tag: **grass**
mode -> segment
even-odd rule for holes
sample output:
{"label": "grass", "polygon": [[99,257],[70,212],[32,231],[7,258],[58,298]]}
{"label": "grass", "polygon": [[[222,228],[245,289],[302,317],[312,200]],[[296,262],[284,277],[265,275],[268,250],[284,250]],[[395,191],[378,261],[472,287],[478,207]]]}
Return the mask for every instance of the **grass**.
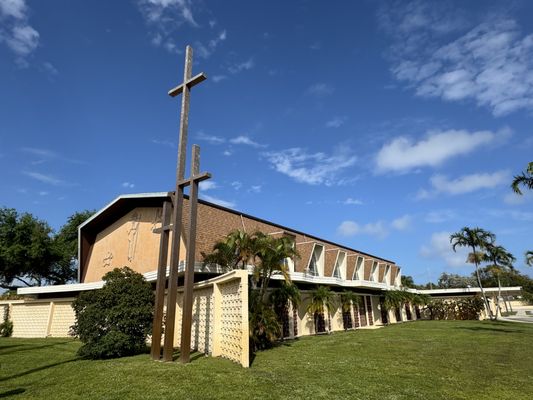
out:
{"label": "grass", "polygon": [[533,370],[533,325],[483,321],[419,321],[394,325],[378,330],[360,330],[315,337],[307,337],[285,343],[274,349],[258,353],[250,369],[245,369],[227,360],[210,358],[195,353],[189,365],[152,362],[147,355],[102,361],[79,360],[75,355],[80,342],[64,339],[0,339],[0,398],[21,399],[214,399],[431,399],[530,399],[533,392],[533,382],[530,377]]}

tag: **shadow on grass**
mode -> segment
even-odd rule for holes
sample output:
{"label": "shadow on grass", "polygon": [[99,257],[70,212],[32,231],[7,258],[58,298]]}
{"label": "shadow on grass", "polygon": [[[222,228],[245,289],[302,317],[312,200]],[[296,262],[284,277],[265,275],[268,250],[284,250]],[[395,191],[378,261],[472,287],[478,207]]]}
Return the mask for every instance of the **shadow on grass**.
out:
{"label": "shadow on grass", "polygon": [[0,377],[0,382],[2,382],[17,378],[41,371],[61,365],[69,363],[80,360],[79,358],[75,358],[67,360],[50,364],[35,368],[19,373],[9,376],[1,378]]}
{"label": "shadow on grass", "polygon": [[494,328],[482,326],[477,326],[475,327],[456,327],[455,329],[465,330],[476,331],[487,331],[501,333],[525,333],[525,331],[518,329],[514,329]]}
{"label": "shadow on grass", "polygon": [[0,398],[6,398],[15,395],[24,393],[27,390],[23,388],[18,388],[16,389],[15,389],[0,393]]}
{"label": "shadow on grass", "polygon": [[[23,344],[18,344],[5,346],[1,346],[0,349],[0,355],[5,355],[20,352],[31,350],[35,350],[66,344],[71,342],[75,340],[73,339],[68,341],[51,343],[49,344],[39,345],[35,346]],[[12,350],[13,347],[23,347],[16,349]],[[8,349],[7,351],[3,351],[3,349]]]}
{"label": "shadow on grass", "polygon": [[277,341],[272,344],[272,347],[262,350],[258,350],[254,352],[252,349],[252,345],[250,342],[249,364],[250,368],[252,366],[256,357],[256,354],[260,352],[272,350],[272,349],[282,347],[291,347],[293,343],[297,342],[300,338],[295,338],[291,339],[286,339]]}

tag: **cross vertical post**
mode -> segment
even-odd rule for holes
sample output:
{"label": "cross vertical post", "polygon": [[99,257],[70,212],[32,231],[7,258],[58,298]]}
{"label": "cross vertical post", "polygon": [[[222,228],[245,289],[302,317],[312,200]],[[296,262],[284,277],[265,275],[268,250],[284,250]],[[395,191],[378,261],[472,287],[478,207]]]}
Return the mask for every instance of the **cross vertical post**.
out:
{"label": "cross vertical post", "polygon": [[164,301],[166,281],[166,270],[168,258],[168,249],[171,213],[171,203],[166,200],[163,204],[161,233],[158,266],[156,285],[155,308],[153,323],[152,337],[151,356],[153,360],[159,360],[161,355],[161,342],[163,317]]}
{"label": "cross vertical post", "polygon": [[195,179],[199,174],[199,163],[200,149],[198,145],[193,145],[192,153],[191,172],[190,190],[189,195],[189,228],[187,256],[184,280],[183,306],[182,311],[182,323],[180,347],[180,363],[188,363],[190,359],[191,328],[192,320],[193,294],[195,255],[197,213],[197,206],[199,179]]}

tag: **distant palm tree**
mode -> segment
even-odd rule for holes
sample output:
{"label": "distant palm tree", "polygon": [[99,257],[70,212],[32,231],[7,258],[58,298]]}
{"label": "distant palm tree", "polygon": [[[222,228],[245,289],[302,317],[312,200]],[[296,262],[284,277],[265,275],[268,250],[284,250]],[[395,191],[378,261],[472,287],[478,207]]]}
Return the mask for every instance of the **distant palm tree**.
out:
{"label": "distant palm tree", "polygon": [[522,195],[522,191],[520,189],[520,185],[521,185],[529,189],[533,189],[533,162],[529,162],[526,171],[521,173],[520,175],[514,176],[511,187],[516,194]]}
{"label": "distant palm tree", "polygon": [[481,281],[479,271],[479,257],[477,257],[477,249],[484,249],[495,241],[495,236],[493,233],[477,227],[473,228],[463,227],[460,231],[455,233],[450,236],[450,242],[455,253],[457,247],[466,247],[472,249],[472,255],[474,256],[472,260],[475,265],[477,279],[485,304],[486,309],[489,314],[490,319],[493,319],[493,315],[491,310],[484,290]]}
{"label": "distant palm tree", "polygon": [[[307,308],[307,312],[313,315],[315,328],[315,334],[319,334],[319,323],[321,318],[325,325],[324,311],[324,307],[327,312],[328,321],[331,314],[335,308],[333,301],[334,294],[328,287],[324,286],[318,286],[312,293],[311,297],[311,301]],[[325,332],[325,326],[324,329]]]}
{"label": "distant palm tree", "polygon": [[[513,269],[513,264],[517,259],[501,245],[488,244],[485,249],[483,256],[483,261],[487,261],[491,263],[487,268],[497,279],[498,285],[498,298],[497,307],[501,316],[501,309],[499,301],[501,297],[501,286],[500,277],[501,273],[508,269]],[[496,314],[496,320],[497,318],[497,313]]]}
{"label": "distant palm tree", "polygon": [[526,251],[525,256],[525,263],[529,266],[533,266],[533,251]]}

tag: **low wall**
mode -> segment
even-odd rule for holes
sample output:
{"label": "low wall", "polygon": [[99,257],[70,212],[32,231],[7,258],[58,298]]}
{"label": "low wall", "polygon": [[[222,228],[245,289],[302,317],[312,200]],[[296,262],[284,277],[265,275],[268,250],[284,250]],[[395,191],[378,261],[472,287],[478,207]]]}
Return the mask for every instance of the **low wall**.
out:
{"label": "low wall", "polygon": [[10,300],[0,301],[0,306],[3,312],[6,308],[9,308],[9,317],[13,324],[13,337],[28,338],[61,337],[69,337],[70,327],[75,323],[75,318],[74,311],[71,306],[73,298],[63,299],[32,300],[28,299],[24,300]]}
{"label": "low wall", "polygon": [[[218,277],[195,284],[193,294],[194,298],[192,319],[191,348],[209,355],[226,358],[238,363],[245,367],[249,366],[248,290],[248,276],[247,271],[235,270]],[[69,337],[70,328],[75,322],[75,315],[71,305],[75,298],[66,299],[33,299],[0,301],[0,318],[4,315],[3,311],[9,307],[9,317],[13,324],[13,337],[28,338],[61,337]],[[176,325],[174,343],[176,347],[180,347],[183,293],[179,291],[177,300],[176,315]]]}

